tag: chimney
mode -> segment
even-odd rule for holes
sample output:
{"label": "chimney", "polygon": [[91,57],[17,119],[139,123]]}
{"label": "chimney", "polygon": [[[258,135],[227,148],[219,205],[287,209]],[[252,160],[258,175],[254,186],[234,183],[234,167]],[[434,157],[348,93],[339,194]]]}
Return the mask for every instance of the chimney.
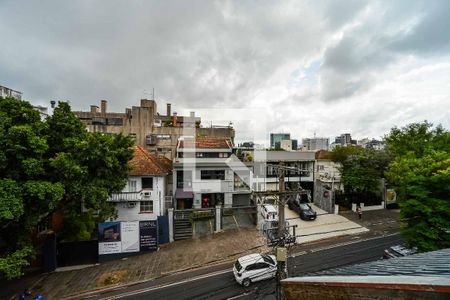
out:
{"label": "chimney", "polygon": [[171,115],[171,104],[169,103],[167,103],[167,116],[170,117]]}
{"label": "chimney", "polygon": [[91,113],[97,113],[98,111],[98,106],[94,105],[89,106],[91,107]]}
{"label": "chimney", "polygon": [[102,114],[106,113],[107,105],[107,100],[101,100],[101,113],[104,113]]}
{"label": "chimney", "polygon": [[173,114],[173,127],[177,127],[177,114],[175,111]]}

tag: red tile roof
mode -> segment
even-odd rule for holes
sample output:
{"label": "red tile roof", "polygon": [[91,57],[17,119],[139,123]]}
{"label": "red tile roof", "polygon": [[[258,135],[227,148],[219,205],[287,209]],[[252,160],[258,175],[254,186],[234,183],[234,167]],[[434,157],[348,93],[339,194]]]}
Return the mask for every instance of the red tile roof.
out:
{"label": "red tile roof", "polygon": [[139,146],[134,146],[134,154],[133,158],[129,161],[129,165],[131,169],[128,174],[129,175],[133,176],[154,175],[158,175],[162,176],[168,174],[172,169],[172,162],[168,159],[164,157],[149,153],[147,150]]}
{"label": "red tile roof", "polygon": [[318,159],[330,159],[330,152],[325,150],[320,150],[315,153],[315,158]]}
{"label": "red tile roof", "polygon": [[[230,149],[232,148],[232,144],[231,140],[227,139],[211,138],[199,138],[195,139],[195,148],[206,149]],[[193,148],[194,146],[194,141],[190,139],[185,139],[187,140],[180,140],[178,146],[180,148]]]}

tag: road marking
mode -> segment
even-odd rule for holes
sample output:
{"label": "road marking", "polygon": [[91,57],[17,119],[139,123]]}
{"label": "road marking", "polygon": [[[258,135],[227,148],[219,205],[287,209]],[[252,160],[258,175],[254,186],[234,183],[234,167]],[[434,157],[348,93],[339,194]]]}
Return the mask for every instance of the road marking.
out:
{"label": "road marking", "polygon": [[372,238],[370,238],[359,240],[344,242],[327,246],[320,247],[320,248],[313,249],[306,251],[302,251],[291,255],[288,257],[294,257],[307,254],[308,253],[312,253],[322,251],[339,247],[348,245],[362,242],[367,241],[379,239],[396,235],[400,234],[398,233],[392,233],[394,234],[390,234]]}
{"label": "road marking", "polygon": [[221,270],[223,271],[219,271],[202,275],[195,277],[182,280],[181,281],[167,284],[154,286],[146,288],[139,290],[129,292],[114,296],[103,298],[101,298],[101,300],[105,300],[118,299],[122,298],[136,295],[163,288],[180,285],[186,283],[195,281],[207,278],[212,277],[231,272],[231,270]]}
{"label": "road marking", "polygon": [[243,293],[229,298],[225,298],[228,300],[232,300],[240,298],[247,295],[251,294],[253,292],[245,292]]}

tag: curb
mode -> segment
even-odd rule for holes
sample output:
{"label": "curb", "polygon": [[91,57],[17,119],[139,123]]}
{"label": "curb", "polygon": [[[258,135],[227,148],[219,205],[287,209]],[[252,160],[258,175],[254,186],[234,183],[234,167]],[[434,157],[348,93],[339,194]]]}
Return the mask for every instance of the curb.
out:
{"label": "curb", "polygon": [[200,269],[227,263],[232,262],[232,257],[253,250],[266,246],[266,244],[262,244],[257,246],[225,256],[225,258],[213,260],[205,263],[201,265],[196,265],[172,271],[171,272],[161,273],[161,275],[155,277],[142,280],[136,281],[120,284],[112,285],[107,287],[92,289],[84,292],[63,296],[61,299],[67,300],[80,298],[83,297],[88,297],[98,293],[102,293],[133,286],[149,282],[174,275],[180,274],[195,270],[202,270]]}

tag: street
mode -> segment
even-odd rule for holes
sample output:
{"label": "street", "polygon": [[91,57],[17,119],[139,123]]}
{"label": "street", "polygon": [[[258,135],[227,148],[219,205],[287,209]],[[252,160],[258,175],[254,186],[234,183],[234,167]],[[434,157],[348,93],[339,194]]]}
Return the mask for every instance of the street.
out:
{"label": "street", "polygon": [[[184,279],[180,279],[170,282],[160,283],[153,281],[92,297],[88,299],[203,299],[275,299],[276,281],[272,280],[255,283],[248,288],[242,287],[235,282],[230,265],[213,272],[206,270],[204,274],[196,274],[192,277],[187,274],[183,274]],[[288,259],[288,267],[289,277],[296,276],[342,266],[376,260],[382,257],[383,250],[392,245],[402,242],[402,238],[397,234],[387,236],[360,241],[356,241],[345,244],[329,245],[325,247],[305,251]]]}

